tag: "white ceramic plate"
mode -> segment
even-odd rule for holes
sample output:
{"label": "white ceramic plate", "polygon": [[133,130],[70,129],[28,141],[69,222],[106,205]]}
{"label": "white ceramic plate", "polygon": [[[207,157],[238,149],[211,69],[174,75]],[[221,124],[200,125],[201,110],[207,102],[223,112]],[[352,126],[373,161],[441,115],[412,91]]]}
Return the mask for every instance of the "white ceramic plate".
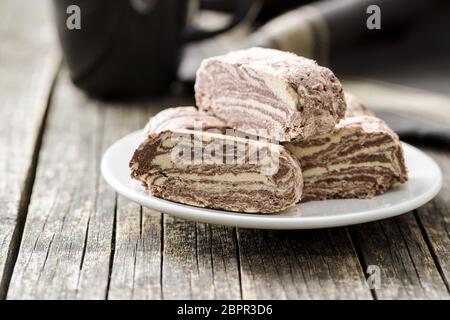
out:
{"label": "white ceramic plate", "polygon": [[442,174],[440,169],[434,161],[424,153],[411,145],[403,143],[406,161],[409,172],[409,181],[402,185],[372,199],[362,200],[354,199],[317,201],[301,204],[274,215],[262,215],[231,212],[193,207],[149,196],[138,183],[130,178],[128,163],[134,150],[143,137],[143,131],[136,131],[117,141],[106,151],[102,159],[101,170],[106,181],[120,194],[146,207],[181,218],[202,222],[250,228],[277,229],[299,229],[322,228],[355,224],[377,220],[395,216],[412,210],[424,204],[433,198],[439,191],[442,185]]}

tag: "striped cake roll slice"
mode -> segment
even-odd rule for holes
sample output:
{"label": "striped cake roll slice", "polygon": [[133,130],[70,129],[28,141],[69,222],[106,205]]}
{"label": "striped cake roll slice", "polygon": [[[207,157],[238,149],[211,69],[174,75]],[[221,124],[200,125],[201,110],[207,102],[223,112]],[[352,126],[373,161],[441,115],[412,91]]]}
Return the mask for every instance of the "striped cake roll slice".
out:
{"label": "striped cake roll slice", "polygon": [[194,206],[250,213],[273,213],[281,211],[293,205],[300,200],[303,182],[299,162],[280,145],[246,139],[214,133],[190,130],[167,130],[157,133],[149,133],[134,153],[130,162],[131,177],[141,182],[152,196]]}
{"label": "striped cake roll slice", "polygon": [[304,184],[302,201],[348,198],[369,198],[385,192],[394,185],[405,182],[408,178],[401,144],[397,136],[382,120],[372,116],[358,116],[341,120],[332,133],[325,134],[302,141],[293,141],[284,145],[301,163]]}
{"label": "striped cake roll slice", "polygon": [[258,135],[281,141],[289,141],[295,138],[302,139],[332,131],[337,122],[344,117],[346,106],[342,86],[331,70],[318,65],[315,61],[290,53],[272,49],[255,48],[231,52],[226,55],[205,59],[198,70],[195,85],[195,93],[196,103],[200,110],[207,112],[221,119],[230,127],[240,131],[254,133],[256,128]]}

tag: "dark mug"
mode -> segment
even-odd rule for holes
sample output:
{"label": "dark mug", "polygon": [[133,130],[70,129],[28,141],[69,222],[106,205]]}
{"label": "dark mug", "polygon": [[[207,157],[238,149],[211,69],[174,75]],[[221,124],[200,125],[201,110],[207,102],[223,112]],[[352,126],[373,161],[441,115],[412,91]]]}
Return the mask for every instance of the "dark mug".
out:
{"label": "dark mug", "polygon": [[[243,0],[237,2],[231,21],[224,27],[214,31],[201,30],[187,24],[189,0],[53,0],[58,33],[65,58],[70,71],[71,78],[76,85],[92,95],[105,98],[123,98],[153,96],[165,92],[176,77],[183,45],[187,42],[201,40],[228,30],[242,21],[252,5],[253,0]],[[78,22],[70,25],[69,20]],[[79,14],[78,21],[74,15]]]}

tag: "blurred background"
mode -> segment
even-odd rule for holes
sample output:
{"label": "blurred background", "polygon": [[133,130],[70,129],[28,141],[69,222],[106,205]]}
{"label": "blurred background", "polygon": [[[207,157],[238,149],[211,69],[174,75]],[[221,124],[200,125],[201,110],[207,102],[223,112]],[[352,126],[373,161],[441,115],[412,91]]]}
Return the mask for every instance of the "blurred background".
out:
{"label": "blurred background", "polygon": [[[344,84],[345,90],[352,92],[390,125],[403,139],[416,142],[420,139],[450,147],[450,2],[436,0],[386,0],[378,1],[356,0],[323,0],[315,1],[295,0],[283,1],[267,0],[262,2],[259,12],[249,15],[247,22],[222,36],[187,46],[179,73],[180,78],[186,80],[193,79],[199,62],[206,56],[222,53],[232,49],[254,45],[266,46],[294,52],[316,60],[321,64],[330,67]],[[203,0],[202,7],[231,11],[233,1]],[[379,26],[370,26],[371,20],[374,4],[379,10]],[[210,14],[209,19],[211,26],[219,14]],[[204,16],[202,21],[205,25],[208,20]]]}
{"label": "blurred background", "polygon": [[[203,58],[256,45],[290,51],[317,60],[320,64],[330,67],[344,84],[345,90],[351,92],[393,127],[403,139],[424,139],[449,145],[450,135],[450,2],[445,0],[228,0],[55,0],[41,2],[44,9],[30,9],[28,13],[11,11],[5,1],[0,2],[0,14],[3,25],[11,24],[11,28],[4,28],[0,42],[0,51],[16,50],[19,54],[26,54],[27,42],[48,36],[43,26],[33,24],[33,35],[20,43],[14,35],[20,23],[27,24],[27,16],[42,15],[41,20],[47,24],[50,18],[54,38],[41,40],[42,46],[46,43],[61,48],[64,64],[74,84],[93,99],[129,102],[147,100],[163,96],[180,96],[192,99],[196,71]],[[4,87],[8,82],[8,60],[0,60]]]}

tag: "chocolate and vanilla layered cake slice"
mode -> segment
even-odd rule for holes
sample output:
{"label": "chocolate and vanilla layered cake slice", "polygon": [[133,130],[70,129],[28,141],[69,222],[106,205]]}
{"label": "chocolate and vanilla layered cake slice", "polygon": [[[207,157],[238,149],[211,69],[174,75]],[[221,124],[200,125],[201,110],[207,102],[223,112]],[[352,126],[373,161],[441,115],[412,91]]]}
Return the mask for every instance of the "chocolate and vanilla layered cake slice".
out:
{"label": "chocolate and vanilla layered cake slice", "polygon": [[235,51],[222,56],[205,59],[197,72],[195,87],[196,102],[199,109],[214,115],[225,122],[228,126],[240,131],[254,133],[256,128],[258,135],[281,141],[289,141],[295,138],[302,139],[331,131],[339,120],[344,117],[346,106],[342,86],[331,70],[318,65],[315,61],[290,53],[271,49],[255,48]]}
{"label": "chocolate and vanilla layered cake slice", "polygon": [[173,201],[194,206],[250,213],[272,213],[281,211],[293,205],[300,200],[302,189],[302,176],[298,161],[289,154],[282,146],[278,145],[207,132],[188,130],[166,130],[158,133],[149,133],[145,139],[136,150],[130,162],[131,176],[142,183],[151,195]]}
{"label": "chocolate and vanilla layered cake slice", "polygon": [[358,116],[341,120],[332,133],[325,134],[302,141],[293,141],[284,145],[301,163],[304,184],[302,201],[347,198],[369,198],[385,192],[394,185],[407,181],[407,174],[401,144],[397,136],[382,120],[372,116]]}

